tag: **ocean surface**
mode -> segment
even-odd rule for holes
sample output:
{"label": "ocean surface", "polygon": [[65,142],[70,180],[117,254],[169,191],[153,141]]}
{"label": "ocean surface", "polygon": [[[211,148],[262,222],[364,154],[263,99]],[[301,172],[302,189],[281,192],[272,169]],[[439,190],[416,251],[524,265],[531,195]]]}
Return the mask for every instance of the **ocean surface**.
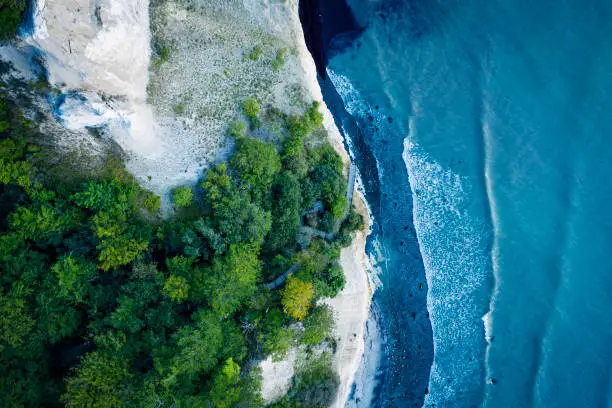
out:
{"label": "ocean surface", "polygon": [[347,46],[346,41],[329,57],[324,94],[354,153],[376,224],[367,250],[380,271],[366,342],[368,346],[349,407],[577,407],[612,408],[612,296],[608,295],[612,287],[612,216],[608,209],[612,199],[612,95],[612,2],[587,0],[462,0],[348,0],[363,32]]}

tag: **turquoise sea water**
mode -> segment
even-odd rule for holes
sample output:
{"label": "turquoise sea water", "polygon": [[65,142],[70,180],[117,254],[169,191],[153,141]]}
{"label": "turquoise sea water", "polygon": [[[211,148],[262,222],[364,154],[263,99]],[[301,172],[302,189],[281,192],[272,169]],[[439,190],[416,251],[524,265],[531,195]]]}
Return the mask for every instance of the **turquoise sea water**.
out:
{"label": "turquoise sea water", "polygon": [[[612,216],[608,210],[612,197],[612,140],[609,121],[612,115],[612,2],[568,0],[414,1],[354,0],[349,2],[365,31],[352,46],[329,59],[328,71],[349,112],[363,125],[366,142],[375,159],[381,199],[374,212],[385,257],[377,301],[389,347],[377,372],[356,385],[360,400],[352,399],[351,406],[521,407],[612,407],[612,321],[610,317],[612,280]],[[414,299],[424,287],[427,291],[426,310]],[[409,236],[413,224],[418,241],[401,238]],[[428,348],[433,347],[433,363],[428,363]]]}

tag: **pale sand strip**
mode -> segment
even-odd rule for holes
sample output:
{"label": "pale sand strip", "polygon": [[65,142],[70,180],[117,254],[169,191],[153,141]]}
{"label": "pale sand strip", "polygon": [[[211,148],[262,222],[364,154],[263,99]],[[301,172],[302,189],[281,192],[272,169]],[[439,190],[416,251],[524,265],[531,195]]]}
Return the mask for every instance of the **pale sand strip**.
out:
{"label": "pale sand strip", "polygon": [[[337,352],[334,356],[334,366],[340,377],[341,382],[337,398],[331,407],[338,408],[343,407],[347,399],[364,350],[364,331],[370,305],[371,293],[367,272],[367,258],[365,252],[366,237],[369,232],[369,219],[362,195],[356,190],[353,204],[364,217],[366,225],[364,231],[355,233],[351,246],[342,250],[340,260],[346,279],[346,286],[338,296],[325,302],[333,308],[336,319]],[[315,64],[306,47],[298,14],[297,0],[291,0],[288,6],[291,15],[298,53],[303,71],[304,84],[311,94],[313,99],[319,101],[323,100],[317,78]],[[290,361],[295,359],[295,354],[291,354],[287,361],[272,363],[270,358],[262,363],[264,379],[263,393],[265,401],[270,401],[283,395],[288,389],[293,371]],[[323,103],[321,109],[324,114],[324,125],[328,133],[330,142],[342,157],[348,169],[349,157],[344,147],[341,136],[327,107]]]}

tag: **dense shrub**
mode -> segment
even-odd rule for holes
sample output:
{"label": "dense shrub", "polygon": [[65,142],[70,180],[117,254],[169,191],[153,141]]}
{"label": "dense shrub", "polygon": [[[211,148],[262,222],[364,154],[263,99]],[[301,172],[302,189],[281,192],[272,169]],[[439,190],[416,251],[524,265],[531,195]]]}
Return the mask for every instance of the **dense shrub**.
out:
{"label": "dense shrub", "polygon": [[249,98],[242,103],[243,112],[249,121],[252,130],[259,129],[261,122],[258,116],[261,108],[259,102],[253,98]]}
{"label": "dense shrub", "polygon": [[247,126],[243,121],[239,120],[235,120],[230,123],[228,134],[233,138],[237,139],[245,136],[247,131]]}

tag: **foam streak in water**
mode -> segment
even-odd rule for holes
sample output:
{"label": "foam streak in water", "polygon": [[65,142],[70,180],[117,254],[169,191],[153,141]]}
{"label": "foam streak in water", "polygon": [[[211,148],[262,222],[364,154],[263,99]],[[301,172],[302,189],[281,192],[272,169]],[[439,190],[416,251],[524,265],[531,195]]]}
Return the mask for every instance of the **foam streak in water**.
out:
{"label": "foam streak in water", "polygon": [[493,232],[491,254],[491,264],[493,279],[493,286],[489,305],[489,309],[483,317],[487,347],[485,356],[486,380],[490,383],[494,381],[491,375],[488,363],[491,342],[494,340],[493,327],[493,317],[495,300],[499,290],[499,225],[497,205],[493,191],[492,159],[493,155],[493,136],[489,121],[492,114],[487,98],[487,94],[483,94],[482,99],[481,129],[482,135],[484,159],[484,171],[485,189],[488,202],[491,224]]}
{"label": "foam streak in water", "polygon": [[[473,379],[483,378],[481,359],[484,349],[484,332],[479,309],[475,302],[486,288],[489,271],[488,247],[489,231],[484,221],[471,216],[467,209],[471,188],[470,181],[435,162],[419,147],[406,139],[404,156],[414,194],[414,221],[426,271],[429,289],[427,302],[434,336],[434,360],[431,371],[429,389],[424,406],[470,406],[471,401],[480,400],[484,383]],[[410,126],[414,132],[414,124]]]}

